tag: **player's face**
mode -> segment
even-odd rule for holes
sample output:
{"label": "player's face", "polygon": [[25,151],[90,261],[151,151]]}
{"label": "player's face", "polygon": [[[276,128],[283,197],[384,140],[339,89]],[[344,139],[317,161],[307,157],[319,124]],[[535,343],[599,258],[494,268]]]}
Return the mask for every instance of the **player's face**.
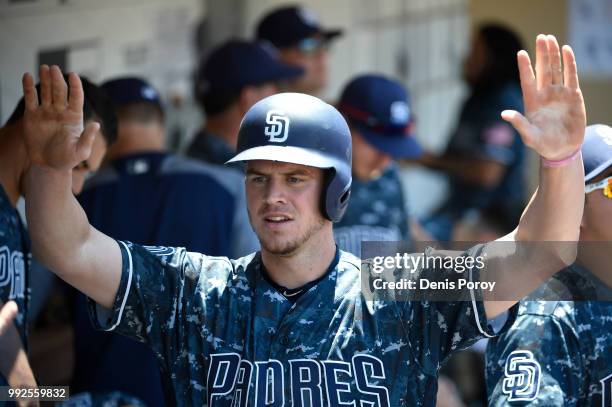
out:
{"label": "player's face", "polygon": [[357,130],[351,128],[353,151],[353,171],[356,177],[362,180],[367,180],[374,179],[380,176],[381,172],[388,166],[391,161],[391,157],[386,154],[381,152],[374,147],[363,138]]}
{"label": "player's face", "polygon": [[98,170],[106,153],[107,147],[105,139],[100,130],[98,130],[95,137],[90,157],[74,168],[72,172],[72,192],[76,195],[80,194],[83,188],[87,176]]}
{"label": "player's face", "polygon": [[246,184],[246,190],[250,222],[261,243],[262,249],[272,254],[281,255],[290,255],[296,253],[305,243],[315,242],[327,222],[323,217],[320,211],[319,205],[324,175],[321,169],[301,165],[259,160],[249,162],[247,167]]}
{"label": "player's face", "polygon": [[[586,194],[584,212],[581,227],[581,232],[580,239],[586,241],[612,241],[612,198],[605,197],[601,189],[598,189]],[[596,178],[591,182],[597,182],[606,178],[612,175],[612,168]]]}
{"label": "player's face", "polygon": [[283,61],[289,64],[300,66],[304,69],[304,74],[291,82],[291,90],[293,91],[316,95],[322,91],[327,84],[328,78],[328,54],[327,45],[322,38],[316,37],[312,37],[304,40],[297,46],[281,50],[280,54]]}

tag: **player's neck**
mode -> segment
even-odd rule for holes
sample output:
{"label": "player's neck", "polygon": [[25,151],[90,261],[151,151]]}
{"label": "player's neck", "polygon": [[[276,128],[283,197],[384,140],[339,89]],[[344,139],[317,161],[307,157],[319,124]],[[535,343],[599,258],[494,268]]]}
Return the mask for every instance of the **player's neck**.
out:
{"label": "player's neck", "polygon": [[238,133],[240,127],[240,123],[242,118],[233,108],[225,112],[207,118],[206,123],[204,128],[206,132],[210,133],[222,139],[234,150],[236,150]]}
{"label": "player's neck", "polygon": [[335,257],[336,251],[336,247],[333,238],[333,234],[330,230],[326,230],[318,236],[313,236],[298,249],[295,253],[288,255],[277,255],[262,249],[262,260],[270,278],[279,285],[290,289],[300,287],[321,277],[326,271]]}
{"label": "player's neck", "polygon": [[0,183],[13,206],[15,206],[19,198],[22,194],[22,181],[27,170],[29,161],[21,133],[21,128],[19,123],[0,128]]}

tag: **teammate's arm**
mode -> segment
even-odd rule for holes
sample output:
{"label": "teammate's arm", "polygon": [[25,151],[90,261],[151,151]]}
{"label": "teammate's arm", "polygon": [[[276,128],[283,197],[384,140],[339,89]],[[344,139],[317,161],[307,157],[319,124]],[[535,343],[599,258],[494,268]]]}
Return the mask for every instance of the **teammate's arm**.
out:
{"label": "teammate's arm", "polygon": [[81,291],[98,303],[108,308],[112,306],[118,289],[121,275],[121,253],[117,242],[93,228],[71,190],[71,171],[75,166],[89,157],[94,139],[99,129],[99,124],[91,123],[84,129],[83,110],[84,95],[80,79],[74,72],[69,75],[69,90],[60,70],[56,65],[51,68],[43,65],[40,69],[40,104],[32,76],[28,72],[23,78],[25,105],[23,124],[26,147],[32,164],[26,180],[26,210],[34,255],[61,278]]}
{"label": "teammate's arm", "polygon": [[[561,161],[578,153],[575,157],[559,165],[541,164],[539,186],[524,212],[516,230],[501,240],[513,240],[517,242],[577,242],[579,235],[579,228],[583,212],[584,196],[583,166],[579,152],[584,136],[586,121],[585,106],[579,85],[575,58],[569,45],[562,48],[563,68],[561,64],[561,54],[556,39],[552,36],[539,35],[536,41],[536,68],[534,74],[528,54],[523,50],[517,55],[526,116],[514,111],[502,111],[502,118],[511,123],[519,133],[525,145],[529,146],[543,158],[552,161]],[[517,256],[510,256],[503,264],[507,272],[498,274],[498,287],[514,287],[517,280],[523,278],[522,292],[514,292],[513,301],[488,301],[485,292],[485,307],[488,318],[492,318],[507,309],[517,301],[537,287],[545,276],[540,273],[537,279],[529,279],[534,266]],[[557,256],[539,260],[569,264],[575,260],[575,246],[567,244],[555,253],[543,253],[542,256]],[[550,268],[550,276],[559,269]]]}
{"label": "teammate's arm", "polygon": [[17,314],[17,306],[14,301],[10,301],[5,304],[0,303],[0,383],[3,377],[11,387],[18,387],[37,388],[36,382],[30,366],[18,332],[13,322]]}

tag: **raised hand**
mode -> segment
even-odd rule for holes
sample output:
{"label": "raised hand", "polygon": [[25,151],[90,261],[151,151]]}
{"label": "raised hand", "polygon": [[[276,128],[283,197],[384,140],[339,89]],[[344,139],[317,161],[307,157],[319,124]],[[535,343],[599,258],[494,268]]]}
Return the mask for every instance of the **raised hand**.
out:
{"label": "raised hand", "polygon": [[25,103],[25,108],[23,124],[26,148],[32,162],[41,166],[58,170],[70,170],[89,157],[95,135],[99,128],[99,123],[90,123],[84,129],[83,120],[83,111],[84,95],[81,82],[78,76],[72,72],[69,76],[69,90],[59,67],[42,65],[40,69],[40,104],[32,76],[27,72],[23,78],[23,87]]}
{"label": "raised hand", "polygon": [[525,110],[525,116],[516,111],[508,110],[502,112],[502,118],[511,123],[521,136],[524,143],[548,160],[562,160],[576,152],[582,145],[586,123],[586,115],[583,97],[579,85],[575,58],[571,48],[567,45],[563,46],[563,68],[562,66],[559,46],[554,36],[539,34],[536,40],[536,76],[534,74],[529,56],[526,51],[520,51],[517,56]]}

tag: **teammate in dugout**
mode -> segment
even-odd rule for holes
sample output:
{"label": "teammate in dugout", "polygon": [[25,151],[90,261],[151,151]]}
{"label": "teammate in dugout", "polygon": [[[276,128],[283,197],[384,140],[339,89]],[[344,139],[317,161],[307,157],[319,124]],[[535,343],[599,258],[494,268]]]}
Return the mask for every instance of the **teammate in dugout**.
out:
{"label": "teammate in dugout", "polygon": [[338,107],[348,122],[352,138],[353,155],[351,197],[348,207],[342,219],[334,225],[334,238],[340,249],[350,252],[360,257],[362,241],[410,241],[409,220],[406,204],[397,166],[392,160],[396,158],[414,158],[419,156],[422,151],[412,132],[414,122],[408,94],[400,83],[384,76],[369,74],[356,77],[348,83],[342,92]]}
{"label": "teammate in dugout", "polygon": [[[92,314],[99,328],[114,331],[147,343],[170,372],[177,404],[186,405],[345,405],[353,403],[387,406],[434,405],[438,370],[449,354],[493,333],[485,321],[508,309],[514,302],[486,301],[463,302],[368,302],[360,290],[360,260],[335,248],[331,223],[341,218],[347,204],[351,180],[351,144],[348,126],[337,110],[313,97],[300,94],[278,94],[258,102],[245,116],[239,133],[238,154],[230,161],[246,163],[246,190],[251,223],[263,246],[260,252],[235,260],[187,252],[181,248],[145,247],[112,239],[91,227],[70,190],[70,168],[87,156],[96,125],[80,126],[82,95],[78,77],[70,75],[70,99],[59,68],[41,68],[41,80],[53,88],[38,105],[31,75],[25,74],[23,82],[27,103],[26,139],[33,166],[27,181],[27,207],[34,250],[59,276],[92,298]],[[509,110],[502,115],[516,127],[526,143],[542,156],[540,187],[509,240],[577,240],[583,205],[583,170],[579,152],[586,120],[573,54],[569,47],[563,48],[564,70],[555,37],[540,35],[537,40],[536,80],[526,51],[518,55],[528,117]],[[532,269],[525,264],[500,284],[510,285],[513,276]],[[292,297],[283,296],[284,288],[295,290]]]}
{"label": "teammate in dugout", "polygon": [[[27,327],[30,320],[31,307],[42,295],[32,298],[31,293],[34,285],[41,280],[34,281],[32,275],[40,278],[44,277],[35,262],[31,261],[29,236],[16,209],[17,201],[25,195],[25,181],[31,162],[26,151],[24,122],[25,100],[21,99],[4,126],[0,128],[0,302],[9,301],[16,303],[18,310],[13,322],[9,324],[8,331],[16,331],[7,336],[19,343],[0,343],[0,385],[13,384],[35,385],[35,381],[26,357],[14,358],[16,354],[12,349],[19,349],[19,356],[28,348],[28,332]],[[92,140],[91,154],[75,164],[71,172],[72,180],[71,185],[73,194],[80,193],[86,176],[97,169],[100,165],[108,147],[116,137],[116,120],[110,100],[100,88],[84,78],[82,79],[84,103],[80,118],[86,122],[102,122],[101,128]],[[47,95],[50,90],[47,83],[41,89],[41,95]]]}
{"label": "teammate in dugout", "polygon": [[[610,332],[610,320],[612,313],[612,274],[609,261],[610,251],[606,249],[612,240],[611,208],[612,200],[612,128],[604,125],[587,126],[582,152],[585,171],[585,206],[580,235],[581,242],[576,263],[556,274],[552,279],[566,285],[573,301],[560,300],[536,301],[522,300],[516,322],[509,331],[490,341],[487,348],[487,382],[491,406],[521,405],[540,406],[564,405],[569,406],[612,406],[612,336]],[[538,297],[549,299],[545,294]]]}

